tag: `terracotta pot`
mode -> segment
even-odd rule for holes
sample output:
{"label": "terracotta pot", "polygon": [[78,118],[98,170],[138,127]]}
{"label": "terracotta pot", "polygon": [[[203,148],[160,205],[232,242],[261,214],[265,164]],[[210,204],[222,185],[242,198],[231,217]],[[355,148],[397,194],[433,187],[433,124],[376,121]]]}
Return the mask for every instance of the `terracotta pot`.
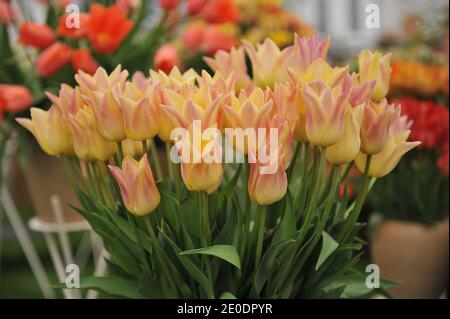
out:
{"label": "terracotta pot", "polygon": [[33,204],[35,210],[38,215],[44,222],[55,222],[54,216],[50,200],[51,195],[56,195],[60,198],[63,210],[63,218],[64,222],[73,222],[83,220],[83,217],[70,207],[69,204],[79,207],[80,206],[75,194],[71,187],[66,175],[61,161],[57,158],[49,156],[40,151],[35,150],[33,154],[27,161],[23,168],[25,178]]}
{"label": "terracotta pot", "polygon": [[382,278],[398,282],[400,283],[389,290],[395,298],[438,298],[447,288],[449,273],[449,223],[448,218],[434,226],[428,227],[418,223],[389,220],[382,223],[376,230],[371,245],[372,261],[380,267],[380,274]]}

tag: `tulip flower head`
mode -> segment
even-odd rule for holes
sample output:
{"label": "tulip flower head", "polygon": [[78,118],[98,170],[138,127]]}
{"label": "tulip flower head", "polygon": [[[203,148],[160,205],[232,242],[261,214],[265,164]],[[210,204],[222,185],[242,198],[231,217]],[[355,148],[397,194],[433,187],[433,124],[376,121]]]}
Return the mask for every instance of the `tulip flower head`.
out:
{"label": "tulip flower head", "polygon": [[119,186],[124,204],[129,212],[137,216],[144,216],[154,211],[160,203],[160,194],[154,180],[153,174],[148,161],[147,154],[144,154],[140,161],[136,161],[131,156],[126,156],[122,163],[122,167],[109,166],[110,171],[116,180]]}
{"label": "tulip flower head", "polygon": [[64,120],[62,114],[58,108],[53,105],[48,111],[38,108],[31,108],[31,119],[17,118],[17,122],[31,132],[34,136],[43,150],[48,154],[52,156],[69,155],[67,156],[73,155],[74,151],[72,143],[72,135],[70,129]]}
{"label": "tulip flower head", "polygon": [[28,88],[24,86],[8,84],[0,84],[0,114],[4,111],[16,113],[24,110],[30,107],[32,103],[32,97],[31,93]]}
{"label": "tulip flower head", "polygon": [[72,54],[72,48],[64,43],[56,42],[50,46],[40,53],[40,54],[36,59],[35,64],[36,70],[39,76],[43,77],[47,77],[52,75],[56,73],[60,70],[66,65],[70,62]]}
{"label": "tulip flower head", "polygon": [[50,27],[45,24],[33,23],[25,21],[20,25],[19,30],[19,40],[22,44],[29,45],[36,48],[40,49],[44,49],[56,42],[56,37],[54,33]]}
{"label": "tulip flower head", "polygon": [[88,107],[84,107],[78,111],[75,115],[70,114],[66,117],[71,129],[73,137],[73,144],[75,152],[78,158],[87,162],[98,161],[105,161],[115,154],[116,150],[116,144],[104,138],[99,132],[93,111]]}
{"label": "tulip flower head", "polygon": [[384,55],[378,52],[373,53],[368,50],[363,50],[359,55],[359,77],[361,82],[364,82],[374,80],[377,82],[376,83],[372,93],[372,99],[375,101],[380,101],[385,98],[389,90],[390,78],[392,70],[390,65],[391,57],[391,53]]}

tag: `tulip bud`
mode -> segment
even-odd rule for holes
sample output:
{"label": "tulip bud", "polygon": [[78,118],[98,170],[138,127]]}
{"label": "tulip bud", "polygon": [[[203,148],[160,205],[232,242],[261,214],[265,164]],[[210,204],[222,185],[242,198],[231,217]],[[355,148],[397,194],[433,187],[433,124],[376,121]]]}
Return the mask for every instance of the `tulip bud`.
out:
{"label": "tulip bud", "polygon": [[[215,146],[221,145],[219,132],[209,139],[204,139],[202,129],[192,124],[189,129],[189,133],[182,138],[181,143],[175,145],[180,155],[181,161],[180,166],[182,179],[188,190],[193,191],[203,191],[210,194],[216,191],[222,181],[223,169],[219,152]],[[199,130],[200,142],[196,143],[194,136],[197,133],[193,130]]]}
{"label": "tulip bud", "polygon": [[139,162],[128,156],[126,156],[122,163],[122,168],[112,166],[108,166],[112,174],[118,183],[125,206],[130,213],[139,216],[144,216],[154,211],[160,203],[160,194],[154,180],[153,174],[148,161],[146,153]]}
{"label": "tulip bud", "polygon": [[93,58],[88,49],[79,49],[73,52],[71,61],[74,72],[78,72],[80,70],[92,75],[95,74],[96,71],[99,66],[99,65],[95,59]]}
{"label": "tulip bud", "polygon": [[305,85],[305,89],[301,91],[307,109],[306,122],[306,131],[309,141],[314,145],[324,147],[336,144],[344,133],[344,116],[345,106],[348,105],[348,93],[343,93],[341,85],[331,88],[321,81],[318,81]]}
{"label": "tulip bud", "polygon": [[256,163],[250,165],[250,171],[248,183],[248,188],[250,199],[260,205],[269,205],[278,201],[282,199],[286,193],[287,189],[287,176],[285,171],[283,167],[280,167],[275,173],[271,174],[260,174],[260,165]]}
{"label": "tulip bud", "polygon": [[43,77],[47,77],[57,72],[65,66],[71,60],[72,50],[68,45],[63,44],[59,42],[56,42],[42,52],[36,59],[35,64],[36,70],[39,76]]}
{"label": "tulip bud", "polygon": [[125,127],[126,136],[130,139],[137,141],[141,141],[153,138],[158,132],[160,123],[159,122],[158,111],[155,105],[151,103],[149,98],[144,97],[136,101],[134,101],[126,97],[120,96],[120,102],[122,107]]}
{"label": "tulip bud", "polygon": [[48,25],[36,23],[33,23],[25,21],[20,25],[19,32],[19,41],[23,44],[32,46],[39,49],[44,49],[50,46],[56,41],[56,37],[52,30]]}
{"label": "tulip bud", "polygon": [[25,86],[8,84],[0,84],[0,112],[4,110],[10,112],[16,113],[29,108],[32,103],[32,97],[31,93]]}
{"label": "tulip bud", "polygon": [[166,73],[169,73],[172,69],[174,67],[178,65],[179,65],[180,61],[179,60],[179,56],[177,50],[170,44],[164,44],[163,46],[159,48],[155,54],[154,59],[154,65],[155,69],[160,70],[161,70]]}
{"label": "tulip bud", "polygon": [[355,159],[359,152],[361,143],[360,136],[360,131],[363,113],[364,109],[364,105],[361,105],[355,108],[348,109],[344,116],[344,132],[343,134],[336,144],[332,145],[327,148],[327,160],[332,163],[338,165],[342,164],[349,163]]}
{"label": "tulip bud", "polygon": [[79,159],[89,162],[94,161],[105,161],[115,154],[116,150],[116,143],[107,140],[99,133],[95,119],[95,116],[91,108],[86,107],[79,110],[76,115],[70,114],[66,117],[72,131],[75,153]]}
{"label": "tulip bud", "polygon": [[363,50],[359,55],[359,75],[361,83],[370,81],[375,79],[376,83],[372,93],[372,99],[375,101],[380,101],[385,98],[389,90],[390,80],[391,73],[392,69],[390,65],[391,57],[391,52],[383,56],[378,52],[373,53],[368,50]]}
{"label": "tulip bud", "polygon": [[188,0],[187,3],[187,7],[188,15],[191,16],[196,15],[201,12],[201,11],[208,1],[209,0]]}
{"label": "tulip bud", "polygon": [[372,155],[381,152],[385,146],[388,138],[389,128],[395,109],[394,105],[388,105],[386,98],[378,103],[370,101],[364,109],[361,131],[361,152]]}
{"label": "tulip bud", "polygon": [[86,97],[89,105],[92,109],[94,113],[98,129],[100,133],[105,139],[116,142],[122,141],[126,136],[124,126],[124,120],[121,107],[111,91],[106,92],[94,91],[93,94],[94,95],[93,99]]}
{"label": "tulip bud", "polygon": [[31,108],[31,119],[17,118],[17,122],[20,124],[32,133],[43,150],[43,151],[52,156],[67,155],[73,155],[72,136],[70,129],[64,120],[60,111],[57,107],[53,106],[47,111],[45,111],[39,108]]}
{"label": "tulip bud", "polygon": [[166,11],[170,11],[174,9],[179,5],[180,1],[181,0],[159,0],[160,6]]}

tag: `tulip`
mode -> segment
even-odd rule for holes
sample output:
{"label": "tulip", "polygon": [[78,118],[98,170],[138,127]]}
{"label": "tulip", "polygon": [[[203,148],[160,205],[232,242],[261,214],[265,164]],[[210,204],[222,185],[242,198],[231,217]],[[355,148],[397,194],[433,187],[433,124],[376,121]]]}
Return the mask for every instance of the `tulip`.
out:
{"label": "tulip", "polygon": [[105,161],[115,154],[116,150],[116,143],[107,140],[102,136],[98,130],[94,114],[91,108],[86,107],[79,110],[76,115],[69,114],[66,118],[70,126],[73,137],[73,142],[75,153],[81,160],[89,162],[94,161]]}
{"label": "tulip", "polygon": [[170,72],[171,73],[166,73],[161,70],[157,72],[153,70],[150,70],[150,79],[154,85],[160,85],[164,88],[168,88],[172,90],[182,91],[186,86],[190,86],[194,84],[198,76],[197,72],[192,69],[187,70],[186,72],[182,74],[176,65]]}
{"label": "tulip", "polygon": [[386,99],[385,99],[377,103],[370,101],[367,105],[364,111],[361,130],[361,151],[366,154],[372,155],[381,152],[385,146],[388,138],[391,121],[395,111],[394,105],[389,105]]}
{"label": "tulip", "polygon": [[373,53],[368,50],[363,50],[359,55],[359,76],[361,82],[365,82],[375,80],[376,82],[374,89],[372,93],[372,99],[375,101],[380,101],[385,98],[389,90],[390,78],[392,69],[390,65],[391,57],[391,53],[384,55],[378,52]]}
{"label": "tulip", "polygon": [[125,133],[130,140],[141,141],[153,138],[157,134],[160,125],[157,106],[153,104],[148,97],[144,97],[134,100],[124,96],[120,96],[120,102],[123,113]]}
{"label": "tulip", "polygon": [[133,214],[139,216],[144,216],[154,211],[160,203],[160,194],[154,180],[153,174],[148,161],[147,155],[145,153],[139,162],[128,156],[126,156],[122,163],[122,169],[114,166],[109,166],[109,168],[116,181],[119,186],[124,204],[128,211]]}
{"label": "tulip", "polygon": [[221,50],[228,51],[235,46],[236,42],[236,28],[232,25],[228,24],[226,25],[213,25],[207,28],[204,36],[203,47],[204,51],[209,55],[214,55],[217,51]]}
{"label": "tulip", "polygon": [[95,59],[93,58],[88,49],[79,49],[73,52],[71,62],[72,62],[72,66],[75,72],[77,72],[80,70],[92,75],[95,74],[96,71],[99,66],[99,65]]}
{"label": "tulip", "polygon": [[[211,194],[217,190],[222,180],[223,174],[223,167],[221,161],[216,157],[220,156],[217,152],[211,153],[210,145],[219,145],[220,138],[220,134],[217,134],[208,140],[204,140],[202,135],[203,131],[199,128],[201,136],[200,146],[193,142],[193,129],[195,129],[193,125],[191,125],[187,134],[183,138],[180,144],[176,144],[181,159],[180,168],[183,181],[189,191],[203,191]],[[215,157],[209,162],[204,159],[209,158],[212,156]]]}
{"label": "tulip", "polygon": [[315,81],[322,81],[328,86],[332,88],[340,84],[345,92],[350,89],[344,86],[346,77],[348,70],[347,68],[335,67],[336,68],[331,67],[328,63],[321,59],[317,59],[304,71],[297,69],[288,69],[288,73],[290,78],[290,82],[297,87],[297,99],[296,103],[299,114],[305,118],[307,111],[301,92],[305,85],[307,83]]}
{"label": "tulip", "polygon": [[87,30],[88,39],[93,49],[100,53],[109,54],[115,52],[128,34],[133,26],[132,20],[127,19],[124,11],[119,6],[115,5],[105,8],[102,4],[91,4],[89,14],[90,17]]}
{"label": "tulip", "polygon": [[297,68],[305,72],[311,64],[318,59],[325,61],[327,57],[330,42],[329,38],[322,40],[315,36],[302,38],[297,34],[295,34],[294,45],[292,46],[291,53],[287,56],[290,62],[286,63],[292,68]]}
{"label": "tulip", "polygon": [[344,116],[344,132],[342,136],[337,143],[327,148],[327,160],[332,163],[338,165],[342,164],[349,163],[355,159],[359,152],[360,148],[361,141],[360,136],[360,130],[364,108],[363,104],[355,108],[349,108],[346,112]]}
{"label": "tulip", "polygon": [[59,18],[57,33],[61,36],[74,39],[79,39],[84,38],[87,34],[87,29],[89,21],[89,15],[85,13],[81,13],[79,16],[79,25],[76,25],[74,18],[68,15],[64,15]]}
{"label": "tulip", "polygon": [[16,13],[10,2],[10,0],[0,0],[0,23],[8,24],[12,22],[16,17]]}
{"label": "tulip", "polygon": [[35,64],[36,70],[39,76],[43,77],[47,77],[54,74],[64,67],[71,60],[72,50],[68,45],[63,44],[59,42],[56,42],[42,52],[36,59]]}
{"label": "tulip", "polygon": [[160,70],[161,70],[166,73],[169,73],[172,69],[173,67],[178,66],[180,62],[178,53],[176,49],[170,44],[164,44],[163,46],[159,48],[155,54],[154,59],[154,65],[155,69]]}
{"label": "tulip", "polygon": [[256,48],[249,42],[244,40],[243,43],[251,61],[253,73],[253,80],[255,84],[261,87],[272,86],[277,82],[282,82],[288,79],[288,77],[285,66],[286,60],[289,50],[280,50],[276,44],[271,39],[267,38],[262,44],[257,43]]}
{"label": "tulip", "polygon": [[233,48],[228,52],[220,50],[215,54],[214,59],[209,57],[204,58],[205,62],[210,66],[213,71],[217,72],[221,72],[224,76],[228,76],[235,72],[238,79],[236,87],[236,92],[239,93],[242,89],[246,90],[250,90],[252,88],[253,84],[249,76],[248,77],[247,67],[245,59],[245,53],[243,47],[237,48],[239,49]]}
{"label": "tulip", "polygon": [[188,0],[187,3],[187,11],[189,16],[191,16],[199,14],[208,1],[209,0]]}
{"label": "tulip", "polygon": [[143,148],[143,144],[141,142],[135,141],[128,139],[126,139],[122,141],[122,146],[124,155],[127,156],[134,157],[132,158],[141,157],[145,153]]}
{"label": "tulip", "polygon": [[43,151],[52,156],[67,155],[73,155],[72,136],[70,129],[64,120],[60,111],[57,107],[53,106],[47,111],[39,108],[31,108],[31,119],[21,118],[16,118],[17,122],[32,133],[43,150]]}
{"label": "tulip", "polygon": [[105,139],[116,142],[119,142],[125,139],[126,135],[124,125],[124,118],[121,106],[119,103],[118,98],[113,95],[112,91],[106,92],[94,91],[93,94],[94,95],[93,99],[87,97],[85,98],[89,105],[92,109],[94,114],[99,132]]}
{"label": "tulip", "polygon": [[344,133],[344,115],[345,107],[348,102],[348,93],[342,92],[342,86],[338,86],[331,88],[321,81],[309,83],[305,87],[301,92],[307,109],[306,122],[306,131],[309,141],[314,145],[325,147],[336,144]]}
{"label": "tulip", "polygon": [[204,6],[201,13],[202,17],[209,23],[237,23],[238,21],[239,12],[238,9],[232,0],[209,0]]}
{"label": "tulip", "polygon": [[265,152],[270,146],[266,143],[258,150],[258,154],[256,155],[251,152],[249,154],[250,169],[248,181],[248,190],[250,199],[260,205],[269,205],[278,201],[283,198],[287,190],[288,182],[285,170],[285,165],[286,161],[284,157],[285,155],[279,147],[276,147],[269,156],[267,163],[263,163],[261,153]]}
{"label": "tulip", "polygon": [[198,50],[202,46],[204,39],[204,38],[206,31],[207,25],[201,21],[197,21],[199,22],[194,22],[188,25],[184,30],[182,36],[183,45],[187,48],[191,50]]}
{"label": "tulip", "polygon": [[20,25],[19,30],[19,37],[18,41],[23,44],[32,46],[39,49],[44,49],[55,43],[56,37],[53,31],[48,25],[36,23],[33,23],[25,21]]}
{"label": "tulip", "polygon": [[173,10],[179,5],[180,1],[181,0],[159,0],[159,3],[162,8],[166,11],[170,11]]}
{"label": "tulip", "polygon": [[0,84],[0,111],[4,110],[10,112],[14,112],[14,113],[22,111],[30,107],[32,103],[32,97],[31,93],[25,86],[8,84]]}
{"label": "tulip", "polygon": [[[404,130],[393,134],[389,135],[382,151],[376,154],[371,156],[370,166],[367,174],[372,177],[382,177],[390,173],[396,166],[403,155],[417,146],[422,142],[407,142],[410,131],[408,130]],[[357,167],[361,172],[365,172],[366,163],[368,155],[360,152],[356,158],[355,163]]]}
{"label": "tulip", "polygon": [[66,84],[62,84],[59,92],[59,96],[56,96],[50,92],[46,92],[47,97],[51,100],[52,104],[56,106],[60,111],[63,116],[64,117],[70,114],[75,115],[84,105],[84,101],[81,94],[79,87],[73,88]]}
{"label": "tulip", "polygon": [[123,90],[129,74],[127,70],[122,70],[121,65],[119,65],[108,75],[106,71],[102,66],[98,68],[94,75],[91,75],[81,70],[75,75],[75,79],[78,84],[83,95],[93,98],[93,92],[96,91],[106,92],[110,91],[114,88],[118,90]]}

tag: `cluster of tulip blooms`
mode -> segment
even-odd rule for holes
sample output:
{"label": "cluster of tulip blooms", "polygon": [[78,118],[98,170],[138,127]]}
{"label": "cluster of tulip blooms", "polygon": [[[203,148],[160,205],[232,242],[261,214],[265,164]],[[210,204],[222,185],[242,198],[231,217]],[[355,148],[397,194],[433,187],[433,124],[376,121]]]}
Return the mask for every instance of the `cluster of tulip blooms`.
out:
{"label": "cluster of tulip blooms", "polygon": [[[176,67],[168,74],[151,70],[148,79],[141,73],[135,73],[130,81],[128,72],[119,66],[109,75],[100,67],[93,76],[81,71],[75,77],[78,85],[74,88],[62,84],[59,96],[47,94],[53,104],[48,111],[32,107],[30,119],[21,118],[16,120],[31,132],[46,153],[64,158],[72,181],[81,185],[78,191],[83,208],[79,210],[102,237],[116,264],[135,278],[137,287],[142,279],[141,272],[158,275],[145,278],[152,287],[165,287],[161,290],[135,289],[146,296],[213,297],[223,292],[240,297],[293,297],[310,295],[326,288],[323,284],[347,273],[352,261],[345,251],[352,250],[358,216],[371,185],[371,179],[389,174],[404,154],[420,143],[407,141],[411,124],[395,105],[388,104],[385,97],[389,90],[390,56],[363,50],[359,56],[359,73],[350,74],[347,67],[332,67],[326,61],[329,39],[296,37],[294,44],[281,51],[270,38],[255,46],[244,41],[242,47],[217,52],[214,58],[204,58],[215,73],[180,72]],[[263,137],[256,147],[240,147],[229,141],[246,159],[244,163],[224,165],[220,162],[196,162],[182,161],[179,165],[170,160],[172,130],[182,127],[190,131],[194,121],[201,121],[201,130],[233,128],[248,129],[274,128],[278,131],[275,155],[278,159],[274,172],[263,174],[260,169],[264,164],[259,160],[271,142]],[[354,203],[347,208],[346,198],[339,199],[339,188],[353,163],[365,176],[362,190]],[[164,173],[155,137],[166,143],[168,175]],[[210,152],[209,141],[202,138],[200,145],[189,145],[188,150],[204,155]],[[247,52],[251,62],[251,77],[245,61]],[[179,155],[187,151],[183,148],[175,147]],[[137,268],[129,264],[136,259]],[[327,161],[332,167],[328,174]],[[340,263],[347,260],[346,268]],[[177,260],[173,266],[171,257]]]}

